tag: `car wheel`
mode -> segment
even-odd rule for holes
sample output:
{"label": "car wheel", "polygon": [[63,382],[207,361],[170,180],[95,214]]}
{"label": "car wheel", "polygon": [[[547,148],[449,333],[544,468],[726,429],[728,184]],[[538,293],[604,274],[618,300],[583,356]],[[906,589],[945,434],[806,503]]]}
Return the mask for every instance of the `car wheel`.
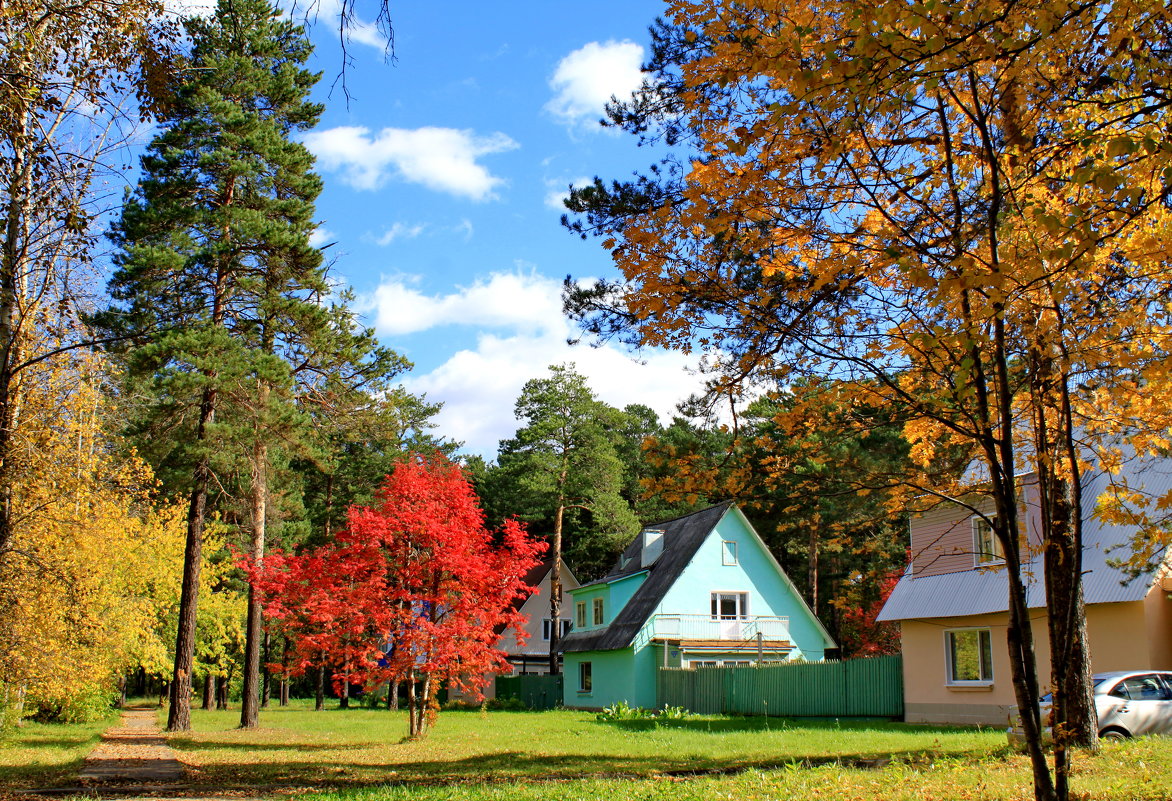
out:
{"label": "car wheel", "polygon": [[1121,741],[1126,739],[1130,736],[1129,733],[1121,729],[1115,728],[1110,728],[1104,730],[1099,733],[1099,738],[1103,740],[1114,741]]}

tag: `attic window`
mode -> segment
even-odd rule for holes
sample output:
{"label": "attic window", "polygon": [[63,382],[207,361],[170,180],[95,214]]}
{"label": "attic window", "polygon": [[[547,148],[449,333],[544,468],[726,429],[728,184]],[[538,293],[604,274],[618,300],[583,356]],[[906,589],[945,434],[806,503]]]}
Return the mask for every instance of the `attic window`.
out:
{"label": "attic window", "polygon": [[641,567],[645,568],[648,567],[656,561],[662,553],[664,544],[664,536],[665,532],[662,530],[649,529],[642,531]]}
{"label": "attic window", "polygon": [[988,518],[977,516],[972,518],[975,561],[976,565],[992,564],[1004,561],[1004,555],[1002,551],[1001,544],[994,531],[994,526],[997,520],[996,515]]}
{"label": "attic window", "polygon": [[733,566],[738,565],[737,546],[737,541],[722,541],[722,564],[726,566]]}

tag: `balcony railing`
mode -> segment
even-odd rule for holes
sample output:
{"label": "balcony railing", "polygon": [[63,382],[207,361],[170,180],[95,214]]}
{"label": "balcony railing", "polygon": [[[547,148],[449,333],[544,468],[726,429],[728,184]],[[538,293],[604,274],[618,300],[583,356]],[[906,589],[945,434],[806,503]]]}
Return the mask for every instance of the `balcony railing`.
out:
{"label": "balcony railing", "polygon": [[742,641],[756,639],[759,633],[764,641],[789,641],[788,616],[751,616],[719,618],[701,614],[657,614],[650,618],[649,625],[644,630],[649,639],[714,640]]}

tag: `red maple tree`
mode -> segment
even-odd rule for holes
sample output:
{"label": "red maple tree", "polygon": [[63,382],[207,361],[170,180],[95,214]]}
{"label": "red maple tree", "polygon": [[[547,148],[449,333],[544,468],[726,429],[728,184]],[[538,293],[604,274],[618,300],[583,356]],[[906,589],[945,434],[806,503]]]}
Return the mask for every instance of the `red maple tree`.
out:
{"label": "red maple tree", "polygon": [[434,717],[436,691],[447,683],[479,696],[484,675],[508,669],[507,657],[498,647],[499,631],[523,622],[511,603],[534,591],[522,578],[536,564],[547,544],[530,539],[521,524],[510,519],[495,534],[487,528],[479,502],[461,467],[438,455],[408,459],[387,476],[373,506],[350,508],[347,527],[333,544],[295,556],[278,552],[268,555],[262,567],[248,567],[270,619],[280,623],[294,642],[297,670],[328,663],[339,669],[345,681],[373,685],[388,681],[407,681],[411,737],[423,737]]}

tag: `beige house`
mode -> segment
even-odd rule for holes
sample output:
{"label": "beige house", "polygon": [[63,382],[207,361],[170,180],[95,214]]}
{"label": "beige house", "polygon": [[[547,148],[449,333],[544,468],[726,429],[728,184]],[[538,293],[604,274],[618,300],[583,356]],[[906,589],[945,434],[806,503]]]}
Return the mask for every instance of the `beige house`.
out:
{"label": "beige house", "polygon": [[[1004,726],[1014,698],[1006,640],[1008,583],[999,548],[985,520],[970,509],[954,504],[943,504],[911,520],[911,562],[877,619],[901,623],[906,721]],[[1103,525],[1093,518],[1095,503],[1111,478],[1100,473],[1086,477],[1084,492],[1084,589],[1089,642],[1094,672],[1133,669],[1172,669],[1172,576],[1167,559],[1161,568],[1133,579],[1110,563],[1128,555],[1132,528]],[[1038,491],[1034,475],[1021,475],[1024,536],[1030,552],[1023,567],[1036,647],[1039,677],[1044,687],[1048,682],[1050,667],[1042,563],[1037,548],[1041,538]],[[1130,469],[1129,484],[1158,497],[1172,488],[1172,460],[1161,460]],[[975,504],[976,510],[989,514],[990,504]]]}
{"label": "beige house", "polygon": [[[514,602],[514,608],[524,616],[526,622],[519,628],[528,634],[527,640],[519,646],[515,629],[502,630],[499,648],[507,654],[511,670],[499,675],[548,674],[551,624],[550,602],[552,559],[547,559],[533,568],[522,580],[526,585],[536,587],[536,591],[524,599]],[[579,583],[567,565],[563,561],[560,575],[562,594],[560,614],[563,633],[571,628],[572,610],[566,606],[570,601],[568,591],[578,587]],[[484,699],[495,698],[494,674],[485,674],[481,691]],[[468,695],[455,688],[449,688],[451,700],[472,700]]]}
{"label": "beige house", "polygon": [[[548,674],[551,631],[550,603],[552,559],[547,559],[532,570],[523,580],[527,585],[536,587],[537,591],[516,606],[526,622],[521,628],[529,636],[523,645],[518,645],[515,633],[511,630],[504,632],[500,648],[506,652],[513,668],[512,676],[520,673],[537,674]],[[573,612],[568,592],[581,586],[570,569],[563,561],[560,572],[561,595],[560,610],[561,637],[571,629]]]}

